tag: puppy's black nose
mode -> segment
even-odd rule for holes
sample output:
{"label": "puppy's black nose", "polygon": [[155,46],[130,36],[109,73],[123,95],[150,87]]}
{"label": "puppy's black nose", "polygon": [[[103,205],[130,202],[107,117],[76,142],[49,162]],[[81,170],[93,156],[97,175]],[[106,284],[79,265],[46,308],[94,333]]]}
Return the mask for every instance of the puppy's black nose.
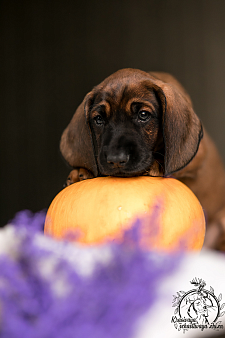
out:
{"label": "puppy's black nose", "polygon": [[124,167],[129,160],[129,155],[123,152],[121,152],[117,154],[108,154],[107,157],[107,163],[111,165],[116,168]]}

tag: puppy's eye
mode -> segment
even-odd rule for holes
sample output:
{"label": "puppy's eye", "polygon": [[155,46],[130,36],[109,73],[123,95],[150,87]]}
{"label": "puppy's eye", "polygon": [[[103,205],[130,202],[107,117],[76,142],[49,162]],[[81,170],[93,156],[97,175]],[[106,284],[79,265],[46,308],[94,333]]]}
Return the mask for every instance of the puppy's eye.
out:
{"label": "puppy's eye", "polygon": [[98,116],[94,117],[94,120],[97,126],[98,125],[99,126],[104,124],[104,120],[101,115],[96,115]]}
{"label": "puppy's eye", "polygon": [[138,115],[138,119],[141,121],[145,121],[144,122],[150,119],[151,115],[150,112],[144,110],[140,110],[142,111],[139,111]]}

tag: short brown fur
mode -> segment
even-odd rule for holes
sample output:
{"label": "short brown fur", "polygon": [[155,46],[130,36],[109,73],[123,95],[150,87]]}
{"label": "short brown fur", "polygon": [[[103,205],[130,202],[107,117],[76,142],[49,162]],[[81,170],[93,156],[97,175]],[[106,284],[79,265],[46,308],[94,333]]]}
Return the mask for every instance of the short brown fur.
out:
{"label": "short brown fur", "polygon": [[[190,97],[178,81],[169,74],[154,72],[149,73],[134,69],[123,69],[110,76],[88,93],[83,102],[78,108],[71,121],[62,136],[60,146],[62,154],[70,165],[75,168],[71,173],[67,181],[67,185],[80,180],[110,174],[127,176],[131,175],[172,176],[186,184],[196,195],[200,201],[206,213],[207,221],[207,232],[204,246],[221,250],[225,250],[225,173],[223,163],[213,142],[201,124],[193,109]],[[141,157],[146,165],[133,161],[129,167],[132,157],[132,151],[128,155],[125,145],[123,151],[118,154],[124,158],[117,164],[114,160],[110,161],[110,151],[104,151],[110,147],[106,140],[110,138],[111,132],[122,140],[128,133],[127,143],[133,143],[132,137],[137,139],[131,148],[137,145],[137,149],[140,149]],[[144,108],[138,110],[152,115],[148,123],[141,123],[133,122],[137,114],[132,111],[132,102],[142,102]],[[107,109],[98,105],[105,101],[107,102]],[[104,129],[99,123],[103,115]],[[104,135],[104,130],[108,128],[108,135]],[[99,121],[94,120],[100,114]],[[96,109],[104,110],[99,113]],[[82,177],[78,176],[82,170]]]}

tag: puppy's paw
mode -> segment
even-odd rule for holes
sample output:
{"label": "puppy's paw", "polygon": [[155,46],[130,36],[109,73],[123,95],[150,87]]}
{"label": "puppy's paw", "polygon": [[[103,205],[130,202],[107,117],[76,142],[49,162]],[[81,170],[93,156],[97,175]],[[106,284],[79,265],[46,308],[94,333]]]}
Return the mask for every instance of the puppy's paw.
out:
{"label": "puppy's paw", "polygon": [[84,180],[89,179],[94,177],[92,173],[89,171],[83,168],[76,168],[78,169],[73,169],[68,176],[65,185],[64,183],[64,187],[68,186],[74,183]]}

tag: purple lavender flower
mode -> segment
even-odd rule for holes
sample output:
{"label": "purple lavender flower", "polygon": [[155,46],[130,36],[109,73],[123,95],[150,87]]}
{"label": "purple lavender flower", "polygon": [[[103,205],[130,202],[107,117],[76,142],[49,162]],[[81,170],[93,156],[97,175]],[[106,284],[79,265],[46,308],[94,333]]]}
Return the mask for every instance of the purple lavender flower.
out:
{"label": "purple lavender flower", "polygon": [[[64,258],[57,258],[51,277],[47,279],[40,267],[42,262],[55,257],[54,252],[40,247],[36,243],[36,236],[43,236],[44,240],[49,240],[41,234],[43,227],[44,217],[43,213],[33,215],[27,212],[18,214],[12,222],[15,226],[16,232],[19,232],[21,228],[26,229],[25,234],[22,238],[17,258],[12,258],[8,256],[0,256],[0,309],[1,315],[0,338],[82,338],[86,337],[99,338],[127,338],[132,337],[136,321],[154,304],[157,297],[157,287],[161,279],[175,269],[179,260],[176,256],[162,256],[160,263],[154,259],[155,255],[150,252],[143,251],[138,243],[138,229],[141,225],[140,220],[125,234],[123,243],[109,243],[112,253],[112,258],[107,264],[97,263],[93,273],[88,276],[82,276],[71,263]],[[54,286],[60,279],[65,280],[65,292],[60,295],[54,291]],[[130,246],[131,239],[134,244]]]}

